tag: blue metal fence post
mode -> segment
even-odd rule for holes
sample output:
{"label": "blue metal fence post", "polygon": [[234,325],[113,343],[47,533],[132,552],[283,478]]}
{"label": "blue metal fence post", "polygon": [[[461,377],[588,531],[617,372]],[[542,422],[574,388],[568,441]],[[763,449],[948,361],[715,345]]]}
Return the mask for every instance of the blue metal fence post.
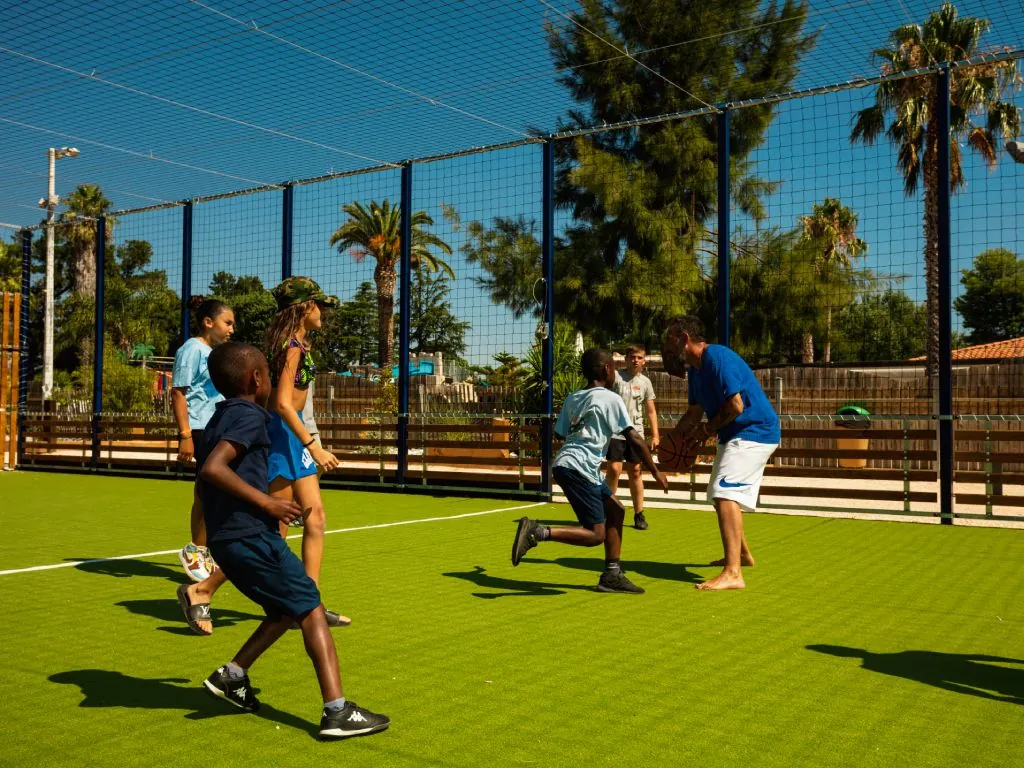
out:
{"label": "blue metal fence post", "polygon": [[190,200],[185,202],[183,209],[182,250],[181,314],[181,326],[180,343],[183,344],[189,339],[191,330],[191,315],[189,304],[192,294],[192,255],[193,243],[192,239],[193,229],[193,204]]}
{"label": "blue metal fence post", "polygon": [[540,489],[543,494],[551,495],[551,480],[550,473],[552,456],[553,422],[553,372],[554,316],[553,297],[554,265],[554,141],[549,139],[543,143],[542,232],[542,271],[544,283],[543,320],[546,332],[542,342],[542,374],[544,382],[543,409],[544,416],[541,433],[541,480]]}
{"label": "blue metal fence post", "polygon": [[281,276],[282,280],[290,278],[293,274],[293,219],[294,185],[289,183],[284,185],[283,192],[282,233],[282,269]]}
{"label": "blue metal fence post", "polygon": [[18,420],[17,457],[11,464],[19,465],[23,462],[25,441],[25,424],[30,373],[29,342],[31,266],[32,232],[26,229],[22,233],[21,296],[19,343],[20,352],[19,365]]}
{"label": "blue metal fence post", "polygon": [[954,511],[953,483],[954,473],[954,440],[952,370],[951,242],[950,182],[951,178],[950,149],[950,68],[944,64],[937,74],[937,99],[938,231],[938,302],[939,324],[938,357],[938,451],[939,501],[941,524],[952,524]]}
{"label": "blue metal fence post", "polygon": [[106,223],[105,217],[99,217],[96,222],[96,246],[95,250],[96,268],[94,364],[93,389],[92,439],[92,468],[97,469],[99,465],[101,443],[100,434],[101,418],[103,406],[104,332],[104,314]]}
{"label": "blue metal fence post", "polygon": [[398,440],[397,481],[399,485],[405,484],[407,478],[408,458],[410,372],[409,367],[411,289],[412,207],[412,162],[403,163],[401,170],[400,272],[399,277],[399,311],[400,315],[399,340],[399,357],[398,364],[399,376],[397,436]]}
{"label": "blue metal fence post", "polygon": [[723,105],[717,116],[717,132],[718,138],[717,151],[718,191],[717,199],[718,213],[718,258],[717,291],[718,306],[717,323],[717,339],[719,344],[729,346],[731,341],[730,316],[731,312],[730,299],[730,168],[730,108]]}

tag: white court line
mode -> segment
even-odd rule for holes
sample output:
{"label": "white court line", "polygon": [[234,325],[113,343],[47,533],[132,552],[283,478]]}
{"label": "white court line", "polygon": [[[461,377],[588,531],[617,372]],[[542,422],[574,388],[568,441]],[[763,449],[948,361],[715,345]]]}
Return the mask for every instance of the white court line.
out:
{"label": "white court line", "polygon": [[[504,512],[528,509],[547,504],[547,502],[536,502],[531,504],[466,513],[456,515],[407,520],[326,531],[324,535],[331,534],[369,530],[424,523],[461,519]],[[66,562],[0,571],[0,576],[11,575],[21,573],[50,570],[108,561],[141,559],[178,553],[179,549],[168,550]],[[290,539],[301,538],[302,533],[286,537]]]}

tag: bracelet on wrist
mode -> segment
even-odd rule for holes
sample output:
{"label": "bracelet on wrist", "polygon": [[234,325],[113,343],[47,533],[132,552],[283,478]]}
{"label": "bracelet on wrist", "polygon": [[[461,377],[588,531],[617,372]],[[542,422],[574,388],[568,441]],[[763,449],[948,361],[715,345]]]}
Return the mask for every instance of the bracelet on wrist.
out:
{"label": "bracelet on wrist", "polygon": [[312,445],[315,441],[315,438],[311,438],[308,442],[303,444],[302,448],[307,448]]}
{"label": "bracelet on wrist", "polygon": [[178,436],[179,440],[192,439],[192,435],[191,433],[185,434],[180,432]]}

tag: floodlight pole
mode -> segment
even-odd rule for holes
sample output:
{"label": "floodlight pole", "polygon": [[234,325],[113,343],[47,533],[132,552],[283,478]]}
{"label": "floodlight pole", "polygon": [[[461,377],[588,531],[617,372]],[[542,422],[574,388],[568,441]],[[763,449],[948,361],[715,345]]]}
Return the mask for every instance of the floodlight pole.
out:
{"label": "floodlight pole", "polygon": [[950,92],[950,70],[948,64],[943,64],[937,74],[937,150],[938,180],[937,198],[938,206],[938,294],[937,298],[939,318],[938,363],[938,465],[940,518],[943,525],[952,525],[954,512],[954,434],[952,384],[952,341],[951,332],[952,318],[951,285],[951,223]]}
{"label": "floodlight pole", "polygon": [[293,221],[294,185],[288,182],[283,188],[282,229],[282,253],[281,264],[282,268],[281,277],[284,281],[293,276]]}
{"label": "floodlight pole", "polygon": [[55,191],[55,164],[57,159],[78,156],[79,152],[76,148],[71,147],[51,148],[47,150],[48,162],[48,196],[39,204],[47,209],[46,234],[46,257],[45,270],[43,376],[42,395],[44,402],[52,397],[53,380],[55,288],[54,239],[54,223],[55,209],[60,200]]}
{"label": "floodlight pole", "polygon": [[44,312],[43,369],[42,398],[44,402],[51,399],[53,386],[54,326],[55,257],[54,252],[54,224],[55,208],[58,202],[55,191],[55,175],[56,149],[51,147],[48,151],[48,191],[45,203],[47,214],[45,233],[45,265]]}

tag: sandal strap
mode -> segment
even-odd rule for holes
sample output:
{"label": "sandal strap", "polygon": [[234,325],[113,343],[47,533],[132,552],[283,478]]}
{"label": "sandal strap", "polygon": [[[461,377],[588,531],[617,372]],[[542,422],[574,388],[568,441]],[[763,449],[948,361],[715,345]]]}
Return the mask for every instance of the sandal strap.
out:
{"label": "sandal strap", "polygon": [[195,604],[190,604],[188,610],[189,618],[193,620],[211,620],[210,605],[209,603],[199,603]]}

